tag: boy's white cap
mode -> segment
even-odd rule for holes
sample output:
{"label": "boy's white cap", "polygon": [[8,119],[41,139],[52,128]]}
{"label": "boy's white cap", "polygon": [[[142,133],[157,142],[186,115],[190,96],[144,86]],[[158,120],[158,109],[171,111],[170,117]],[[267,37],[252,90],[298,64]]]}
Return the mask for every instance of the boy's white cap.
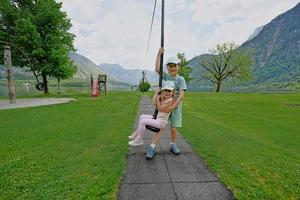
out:
{"label": "boy's white cap", "polygon": [[166,63],[167,66],[169,63],[179,64],[180,62],[180,60],[178,58],[172,57],[168,59]]}
{"label": "boy's white cap", "polygon": [[175,83],[172,81],[164,81],[163,84],[162,88],[160,89],[162,90],[166,90],[164,89],[170,90],[174,90],[175,88]]}

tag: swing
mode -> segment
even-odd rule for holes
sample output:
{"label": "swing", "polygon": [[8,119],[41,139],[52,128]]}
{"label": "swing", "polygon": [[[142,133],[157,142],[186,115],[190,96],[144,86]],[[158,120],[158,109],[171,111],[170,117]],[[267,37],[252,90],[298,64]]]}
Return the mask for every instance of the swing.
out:
{"label": "swing", "polygon": [[[156,133],[160,132],[160,128],[159,128],[149,125],[144,126],[149,130],[153,132],[157,132]],[[153,115],[153,119],[156,119],[158,112],[157,108],[156,107],[154,114]]]}
{"label": "swing", "polygon": [[39,81],[37,76],[35,72],[31,66],[31,62],[30,59],[23,50],[9,42],[7,42],[0,40],[0,43],[7,45],[10,45],[14,47],[22,53],[26,58],[29,63],[30,68],[34,75],[37,81],[36,85],[36,89],[40,91],[42,91],[44,88],[44,84],[40,82]]}
{"label": "swing", "polygon": [[37,90],[41,91],[44,90],[44,84],[40,82],[39,81],[39,80],[35,72],[31,66],[30,65],[31,70],[33,73],[37,81],[36,85],[35,85]]}
{"label": "swing", "polygon": [[[164,6],[164,0],[162,0],[162,9],[161,14],[162,18],[161,21],[161,48],[164,47]],[[160,65],[159,82],[159,88],[163,87],[162,86],[162,82],[163,68],[163,53],[160,58]],[[147,50],[148,52],[149,43],[151,35],[152,30],[153,20],[155,12],[156,4],[157,0],[155,0],[155,1],[152,18],[151,24],[149,37]],[[153,132],[160,132],[160,128],[159,128],[149,125],[144,126],[149,130]],[[156,108],[153,115],[153,119],[155,119],[157,118],[158,110],[157,108]]]}

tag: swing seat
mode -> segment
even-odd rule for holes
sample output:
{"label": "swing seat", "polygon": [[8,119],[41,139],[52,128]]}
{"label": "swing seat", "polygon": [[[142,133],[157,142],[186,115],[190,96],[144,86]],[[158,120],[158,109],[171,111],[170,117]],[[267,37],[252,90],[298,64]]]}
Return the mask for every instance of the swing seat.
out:
{"label": "swing seat", "polygon": [[149,125],[144,126],[149,130],[157,133],[160,131],[160,128],[159,128]]}
{"label": "swing seat", "polygon": [[36,85],[36,89],[40,91],[44,90],[44,84],[42,83],[37,83]]}

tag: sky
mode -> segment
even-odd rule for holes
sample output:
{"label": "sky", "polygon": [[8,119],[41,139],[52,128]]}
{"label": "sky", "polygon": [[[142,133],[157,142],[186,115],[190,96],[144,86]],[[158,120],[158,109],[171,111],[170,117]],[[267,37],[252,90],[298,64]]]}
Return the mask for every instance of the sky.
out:
{"label": "sky", "polygon": [[[160,46],[161,0],[157,0],[157,4],[152,33],[148,53],[147,46],[153,9],[155,0],[55,0],[63,3],[62,10],[66,12],[73,26],[70,31],[76,35],[74,45],[78,53],[88,58],[98,65],[102,63],[116,63],[127,69],[144,69],[153,70],[157,52]],[[189,60],[196,56],[206,53],[217,44],[225,42],[234,42],[239,45],[246,41],[249,36],[254,32],[257,27],[262,26],[270,22],[271,20],[295,6],[300,0],[253,0],[249,1],[241,0],[165,0],[165,59],[176,56],[177,53],[184,53]]]}

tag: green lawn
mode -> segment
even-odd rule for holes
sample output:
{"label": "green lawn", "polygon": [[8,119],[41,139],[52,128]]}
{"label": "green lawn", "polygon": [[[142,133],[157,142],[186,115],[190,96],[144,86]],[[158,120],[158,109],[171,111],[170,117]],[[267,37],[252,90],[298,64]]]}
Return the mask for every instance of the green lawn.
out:
{"label": "green lawn", "polygon": [[184,127],[180,130],[187,139],[201,155],[212,169],[217,173],[220,178],[233,192],[237,199],[300,199],[300,94],[244,94],[222,93],[218,94],[214,93],[187,93],[184,100]]}
{"label": "green lawn", "polygon": [[[92,98],[85,94],[70,95],[77,100],[66,104],[8,110],[0,110],[0,199],[114,199],[121,176],[124,171],[127,152],[127,136],[132,130],[137,111],[140,94],[126,92],[117,92],[96,98]],[[234,193],[237,199],[299,199],[300,195],[300,104],[300,94],[263,94],[195,93],[187,92],[184,101],[184,128],[180,130],[183,134],[221,179]]]}
{"label": "green lawn", "polygon": [[127,151],[127,135],[131,133],[136,115],[140,94],[118,92],[120,93],[108,93],[108,95],[93,99],[87,95],[71,95],[77,100],[66,104],[8,110],[0,110],[0,195],[0,199],[114,199],[117,188],[125,166]]}

